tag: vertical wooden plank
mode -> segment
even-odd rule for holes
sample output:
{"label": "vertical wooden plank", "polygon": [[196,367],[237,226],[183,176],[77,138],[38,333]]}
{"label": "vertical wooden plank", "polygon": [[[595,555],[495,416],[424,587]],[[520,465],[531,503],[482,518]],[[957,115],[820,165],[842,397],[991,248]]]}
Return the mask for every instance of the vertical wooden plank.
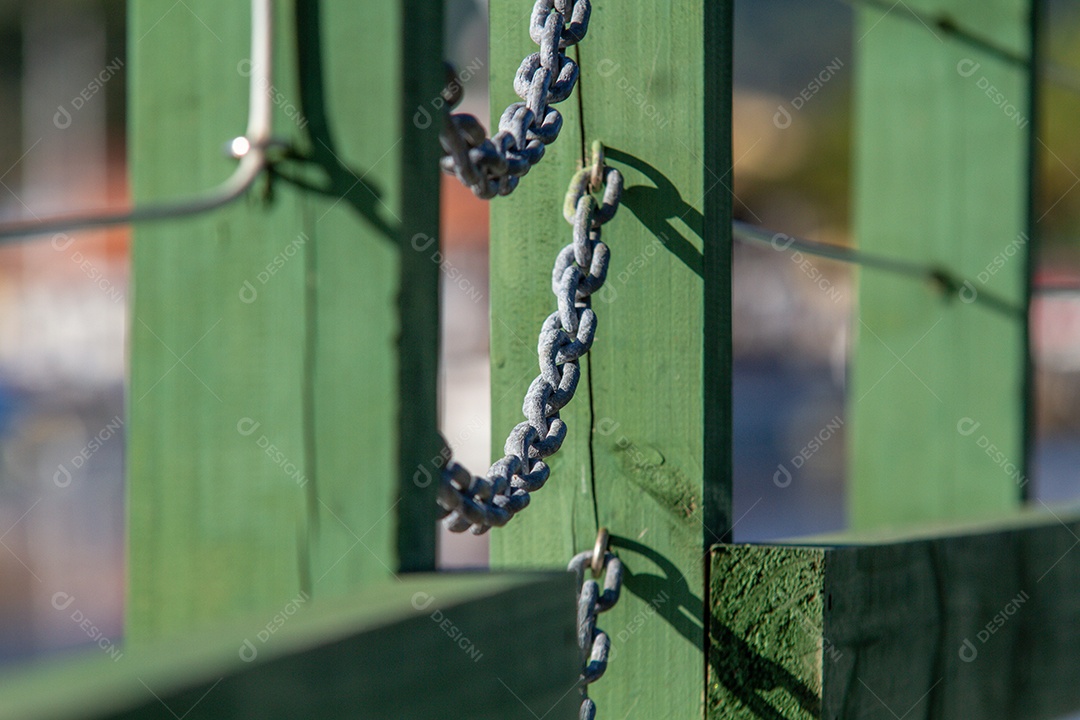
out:
{"label": "vertical wooden plank", "polygon": [[[495,200],[492,210],[492,261],[493,435],[501,438],[520,417],[519,400],[537,372],[534,334],[553,307],[549,269],[558,250],[570,241],[570,228],[561,217],[560,205],[583,144],[603,141],[609,163],[625,173],[626,190],[621,211],[603,232],[613,253],[606,288],[593,299],[599,327],[577,396],[563,415],[569,426],[568,439],[552,463],[551,479],[526,512],[492,537],[493,565],[559,565],[594,543],[598,523],[611,529],[614,547],[628,569],[623,598],[599,623],[613,639],[613,659],[606,676],[589,690],[605,717],[701,717],[703,712],[706,629],[704,560],[708,545],[725,537],[730,529],[730,63],[730,3],[687,0],[662,7],[650,2],[595,0],[589,32],[577,51],[582,70],[578,108],[563,103],[564,133],[509,200]],[[521,4],[503,1],[491,3],[493,108],[512,102],[511,79],[521,58],[533,51]]]}
{"label": "vertical wooden plank", "polygon": [[1027,353],[1027,257],[1032,250],[1028,213],[1031,122],[1028,68],[1015,59],[1031,55],[1028,0],[921,0],[884,9],[867,8],[858,12],[857,44],[855,236],[863,250],[935,265],[971,281],[955,298],[930,285],[868,269],[862,270],[850,402],[853,429],[850,460],[850,506],[852,525],[862,527],[986,513],[1016,506],[1026,484],[1025,435]]}
{"label": "vertical wooden plank", "polygon": [[[336,596],[387,578],[400,567],[416,569],[433,565],[434,489],[411,482],[417,465],[435,454],[436,266],[412,251],[407,239],[417,232],[437,235],[437,205],[413,199],[437,191],[437,130],[412,124],[414,108],[438,94],[441,10],[419,0],[380,0],[359,6],[298,0],[276,4],[274,72],[275,131],[308,159],[282,164],[271,188],[264,182],[246,200],[202,218],[135,228],[129,407],[129,572],[128,637],[140,640],[187,630],[192,624],[280,606],[302,591],[316,597]],[[136,202],[187,195],[215,184],[232,170],[221,145],[245,128],[250,21],[248,3],[133,3],[130,8],[132,182]]]}

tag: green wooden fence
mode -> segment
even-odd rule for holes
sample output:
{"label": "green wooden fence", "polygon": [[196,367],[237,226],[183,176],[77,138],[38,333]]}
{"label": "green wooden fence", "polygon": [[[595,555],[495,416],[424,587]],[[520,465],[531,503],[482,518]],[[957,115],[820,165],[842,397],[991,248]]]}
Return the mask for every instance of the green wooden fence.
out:
{"label": "green wooden fence", "polygon": [[[567,181],[594,140],[627,179],[622,210],[605,230],[614,255],[605,290],[594,301],[601,324],[576,401],[563,413],[571,433],[528,512],[493,534],[492,573],[434,575],[437,356],[439,267],[414,242],[438,237],[438,122],[416,121],[417,109],[433,107],[444,81],[440,3],[417,0],[293,0],[276,4],[272,95],[276,133],[292,147],[237,204],[194,218],[136,226],[129,389],[129,572],[126,634],[121,649],[13,671],[0,680],[0,718],[258,717],[577,718],[578,657],[573,580],[560,569],[606,525],[626,570],[622,600],[600,620],[614,641],[611,667],[591,691],[604,718],[1048,718],[1080,707],[1074,681],[1080,620],[1080,515],[1043,508],[1022,511],[1031,396],[1027,314],[1035,230],[1031,215],[1036,13],[1034,0],[858,2],[855,231],[862,250],[940,267],[942,278],[973,278],[1008,245],[1020,252],[988,280],[956,288],[867,269],[861,276],[852,390],[851,513],[857,534],[765,545],[733,545],[731,445],[732,0],[595,0],[588,38],[573,51],[583,73],[559,138],[513,196],[492,201],[492,396],[519,398],[536,372],[533,336],[552,304],[549,265],[571,233],[560,212]],[[130,3],[130,150],[135,202],[195,193],[229,174],[219,146],[242,128],[247,107],[249,12],[242,2]],[[520,58],[531,52],[527,0],[491,0],[492,107],[506,106]],[[1003,114],[983,92],[984,78],[1025,111],[1023,124]],[[495,438],[521,419],[516,401],[492,407]],[[1016,473],[986,454],[992,442]]]}

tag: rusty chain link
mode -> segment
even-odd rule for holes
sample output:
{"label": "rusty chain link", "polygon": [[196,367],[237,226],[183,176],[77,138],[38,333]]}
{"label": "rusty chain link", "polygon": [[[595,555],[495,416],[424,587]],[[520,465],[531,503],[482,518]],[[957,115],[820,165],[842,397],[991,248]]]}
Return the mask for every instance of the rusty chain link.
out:
{"label": "rusty chain link", "polygon": [[452,79],[444,93],[447,111],[440,139],[445,154],[440,164],[444,171],[455,175],[478,196],[485,199],[512,193],[519,181],[544,155],[545,147],[557,138],[563,123],[562,115],[550,105],[564,101],[571,95],[579,75],[578,65],[566,55],[566,49],[580,42],[587,33],[591,10],[591,0],[536,0],[530,19],[530,37],[541,49],[523,59],[515,76],[514,89],[523,102],[516,102],[507,107],[499,120],[499,132],[492,138],[487,138],[485,129],[475,116],[463,113],[453,114],[449,112],[461,99],[461,87],[451,68]]}

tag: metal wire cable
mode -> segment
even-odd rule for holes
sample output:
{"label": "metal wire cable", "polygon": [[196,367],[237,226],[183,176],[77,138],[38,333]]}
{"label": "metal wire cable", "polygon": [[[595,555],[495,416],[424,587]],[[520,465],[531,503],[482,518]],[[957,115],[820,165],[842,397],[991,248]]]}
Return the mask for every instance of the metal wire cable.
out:
{"label": "metal wire cable", "polygon": [[777,251],[794,250],[847,263],[876,268],[893,273],[924,279],[934,279],[945,271],[925,264],[866,253],[853,248],[801,238],[740,221],[733,221],[732,226],[735,239],[742,242],[768,245]]}
{"label": "metal wire cable", "polygon": [[1011,316],[1023,316],[1023,310],[1007,300],[987,291],[976,288],[975,284],[941,267],[868,253],[852,248],[797,237],[772,231],[740,221],[733,221],[733,237],[739,242],[766,245],[778,251],[799,252],[914,278],[930,282],[945,294],[956,297],[965,302],[977,302],[1003,314]]}
{"label": "metal wire cable", "polygon": [[[935,14],[918,11],[903,3],[903,10],[899,12],[899,16],[917,22],[932,32],[935,29],[979,51],[1020,67],[1027,67],[1031,61],[1028,57],[973,32],[961,26],[951,17],[946,14]],[[1080,74],[1060,64],[1043,61],[1040,68],[1041,75],[1051,82],[1076,94],[1080,94]],[[868,7],[887,13],[896,8],[896,4],[882,0],[836,0],[853,8]]]}
{"label": "metal wire cable", "polygon": [[245,135],[234,139],[229,145],[230,154],[240,161],[229,178],[204,194],[187,199],[148,204],[121,210],[89,210],[68,214],[0,223],[0,242],[45,234],[185,217],[205,213],[228,204],[243,196],[268,165],[267,152],[272,146],[272,97],[265,89],[271,86],[273,0],[251,0],[251,65],[248,118]]}
{"label": "metal wire cable", "polygon": [[[767,245],[777,251],[798,252],[923,280],[929,281],[947,295],[953,295],[965,302],[979,302],[1005,314],[1023,315],[1021,308],[977,286],[971,280],[961,277],[942,267],[869,253],[853,248],[797,237],[740,221],[732,221],[734,239],[745,244]],[[1033,291],[1040,295],[1060,295],[1080,293],[1080,283],[1051,283],[1035,285]]]}

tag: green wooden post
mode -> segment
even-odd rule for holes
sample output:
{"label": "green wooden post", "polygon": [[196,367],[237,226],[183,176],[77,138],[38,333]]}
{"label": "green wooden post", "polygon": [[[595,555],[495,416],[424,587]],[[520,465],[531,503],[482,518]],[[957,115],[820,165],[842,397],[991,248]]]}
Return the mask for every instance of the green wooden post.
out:
{"label": "green wooden post", "polygon": [[[537,372],[536,331],[554,307],[549,270],[557,252],[572,236],[561,214],[564,193],[585,146],[598,139],[606,145],[608,162],[625,173],[626,189],[620,213],[603,231],[613,254],[605,289],[594,298],[599,330],[575,399],[563,413],[570,432],[561,452],[553,458],[551,478],[527,511],[492,536],[492,565],[560,566],[594,544],[598,523],[608,527],[627,572],[622,600],[599,620],[613,641],[613,659],[606,676],[589,690],[603,715],[614,717],[702,717],[703,709],[705,558],[708,547],[730,531],[730,114],[731,2],[684,0],[661,7],[652,2],[595,0],[589,33],[577,50],[582,72],[577,97],[559,106],[565,120],[563,133],[511,198],[493,201],[491,226],[493,417],[497,454],[506,433],[521,418],[520,399]],[[536,50],[527,33],[527,15],[518,1],[491,2],[491,89],[496,116],[513,99],[512,80],[521,58]]]}
{"label": "green wooden post", "polygon": [[1080,553],[1075,553],[1080,517],[1075,511],[1022,513],[991,523],[929,527],[903,533],[850,534],[831,538],[815,538],[774,546],[716,546],[712,554],[713,674],[709,692],[711,720],[773,718],[834,720],[838,718],[1009,718],[1037,720],[1070,716],[1080,708],[1080,690],[1074,680],[1080,663],[1077,596],[1080,589]]}
{"label": "green wooden post", "polygon": [[980,514],[1017,506],[1026,484],[1025,431],[1028,396],[1027,313],[1028,257],[1032,249],[1029,221],[1029,146],[1035,125],[1029,108],[1030,72],[1008,54],[1026,58],[1032,55],[1029,0],[922,0],[897,6],[859,10],[857,27],[855,236],[863,250],[937,265],[971,281],[955,298],[930,285],[868,269],[862,270],[850,403],[852,419],[850,503],[852,525],[862,527]]}
{"label": "green wooden post", "polygon": [[[135,228],[129,407],[129,639],[143,640],[190,630],[190,625],[280,606],[302,590],[317,599],[342,595],[403,570],[431,568],[434,556],[434,488],[412,482],[417,467],[439,453],[435,413],[438,267],[410,241],[419,233],[437,236],[437,204],[427,200],[437,192],[437,127],[412,122],[417,108],[437,96],[441,82],[441,9],[422,0],[379,0],[358,4],[297,0],[277,3],[273,88],[275,130],[307,159],[283,163],[270,186],[264,182],[245,201],[202,218]],[[190,194],[218,183],[231,169],[222,145],[245,128],[250,21],[247,4],[193,0],[187,3],[139,2],[130,7],[132,176],[136,203]]]}

